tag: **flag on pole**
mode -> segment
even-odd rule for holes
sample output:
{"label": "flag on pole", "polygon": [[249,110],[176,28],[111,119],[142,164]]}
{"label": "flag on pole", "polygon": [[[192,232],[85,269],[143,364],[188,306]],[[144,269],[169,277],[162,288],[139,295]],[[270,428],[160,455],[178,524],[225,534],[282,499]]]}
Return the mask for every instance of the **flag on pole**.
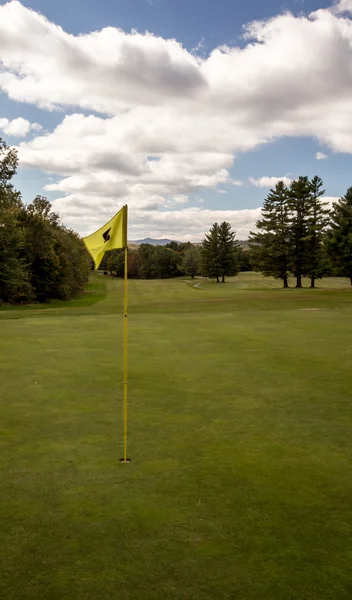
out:
{"label": "flag on pole", "polygon": [[124,432],[124,449],[123,458],[119,460],[123,463],[129,463],[130,459],[127,456],[127,410],[128,406],[127,402],[128,390],[127,347],[128,321],[128,258],[127,235],[128,208],[126,204],[109,222],[94,233],[82,239],[88,251],[94,262],[95,269],[99,269],[98,268],[106,251],[114,249],[124,248],[124,322],[123,345],[123,383],[124,395],[123,410]]}
{"label": "flag on pole", "polygon": [[83,238],[86,247],[94,262],[95,269],[98,269],[105,252],[113,249],[126,248],[127,246],[127,204],[107,223],[94,233],[88,236]]}

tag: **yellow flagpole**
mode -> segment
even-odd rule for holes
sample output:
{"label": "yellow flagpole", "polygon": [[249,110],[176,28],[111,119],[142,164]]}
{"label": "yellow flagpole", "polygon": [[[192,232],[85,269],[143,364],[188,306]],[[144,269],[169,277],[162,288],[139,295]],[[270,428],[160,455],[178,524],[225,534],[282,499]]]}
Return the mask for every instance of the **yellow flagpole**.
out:
{"label": "yellow flagpole", "polygon": [[124,451],[124,457],[123,462],[129,462],[127,458],[127,428],[128,406],[128,371],[127,354],[128,332],[128,250],[126,245],[124,252],[125,252],[124,271],[124,346],[123,350],[124,356],[124,375],[123,373],[124,381]]}
{"label": "yellow flagpole", "polygon": [[128,253],[127,230],[127,205],[126,207],[126,224],[124,254],[124,319],[123,342],[123,387],[124,391],[123,396],[123,410],[124,432],[124,453],[121,462],[129,464],[130,460],[127,456],[127,433],[128,411]]}

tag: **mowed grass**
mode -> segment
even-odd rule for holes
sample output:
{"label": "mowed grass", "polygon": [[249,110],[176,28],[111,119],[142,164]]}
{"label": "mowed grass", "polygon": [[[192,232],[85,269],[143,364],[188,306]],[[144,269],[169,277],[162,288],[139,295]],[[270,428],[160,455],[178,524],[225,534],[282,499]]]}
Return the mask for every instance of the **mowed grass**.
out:
{"label": "mowed grass", "polygon": [[225,285],[177,280],[130,282],[129,363],[130,367],[128,465],[118,463],[122,455],[122,281],[94,274],[92,281],[98,302],[0,312],[1,428],[0,565],[0,600],[47,600],[223,600],[340,600],[352,597],[352,473],[351,469],[352,381],[352,292],[344,280],[322,280],[317,290],[281,290],[278,283],[253,274],[244,274]]}

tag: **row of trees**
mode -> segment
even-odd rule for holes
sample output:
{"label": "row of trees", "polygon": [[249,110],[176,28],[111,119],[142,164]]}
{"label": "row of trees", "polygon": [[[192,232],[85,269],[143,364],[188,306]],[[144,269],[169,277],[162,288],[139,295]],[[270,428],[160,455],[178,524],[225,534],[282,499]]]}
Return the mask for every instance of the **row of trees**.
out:
{"label": "row of trees", "polygon": [[[172,242],[164,247],[143,244],[129,253],[129,277],[146,279],[165,278],[187,275],[193,278],[198,275],[224,282],[226,277],[235,275],[240,271],[256,270],[283,280],[284,287],[288,287],[288,277],[293,274],[296,278],[296,287],[302,287],[302,276],[309,276],[313,288],[316,280],[324,275],[349,276],[352,286],[352,188],[348,189],[345,196],[330,209],[324,200],[323,181],[319,178],[300,177],[288,187],[280,180],[264,201],[261,219],[256,223],[257,231],[250,235],[248,252],[240,246],[229,223],[215,223],[200,245]],[[39,196],[26,206],[12,183],[18,164],[17,153],[0,138],[0,302],[12,302],[45,301],[53,298],[70,299],[82,292],[87,281],[90,262],[82,241],[76,233],[60,224],[59,219],[46,198]],[[105,254],[100,268],[123,277],[124,263],[123,252],[116,250]]]}
{"label": "row of trees", "polygon": [[77,234],[60,224],[58,215],[52,212],[50,203],[45,197],[37,196],[32,203],[25,205],[22,200],[20,192],[16,190],[11,182],[17,170],[18,160],[16,151],[8,147],[0,137],[0,303],[14,303],[36,301],[42,302],[51,299],[70,299],[82,292],[88,279],[90,264],[84,245]]}
{"label": "row of trees", "polygon": [[251,262],[254,269],[261,271],[265,275],[270,275],[282,280],[284,287],[288,287],[288,278],[292,273],[296,278],[296,287],[301,288],[303,275],[309,277],[311,287],[315,288],[315,280],[325,275],[332,275],[349,277],[352,285],[352,188],[348,189],[346,195],[330,209],[322,198],[325,192],[322,180],[317,176],[310,180],[305,176],[301,176],[288,187],[281,180],[269,193],[264,202],[261,219],[256,223],[257,232],[251,233],[249,241]]}
{"label": "row of trees", "polygon": [[[228,222],[215,223],[200,245],[171,243],[163,247],[144,244],[130,253],[129,262],[129,276],[146,279],[161,278],[188,275],[192,277],[199,275],[223,282],[226,276],[234,276],[240,271],[257,270],[268,276],[273,276],[282,280],[284,287],[288,287],[288,277],[293,274],[296,278],[296,287],[302,287],[302,277],[309,277],[311,287],[315,288],[315,280],[325,275],[332,275],[349,277],[352,285],[352,188],[348,189],[345,196],[331,208],[322,200],[325,193],[322,180],[316,176],[310,180],[306,175],[294,180],[288,188],[282,180],[269,193],[264,202],[261,219],[256,223],[257,231],[250,234],[249,251],[244,250],[235,239],[235,234]],[[122,254],[116,251],[106,257],[104,268],[122,276],[124,267]]]}
{"label": "row of trees", "polygon": [[[185,243],[172,242],[164,246],[155,246],[148,244],[142,244],[138,247],[129,251],[128,263],[129,277],[134,278],[148,279],[167,278],[187,275],[193,278],[198,275],[224,282],[225,276],[234,275],[240,270],[251,270],[248,252],[244,252],[235,239],[235,235],[229,223],[225,222],[219,225],[215,223],[201,245],[196,245],[189,242]],[[115,250],[105,254],[100,268],[118,276],[122,277],[124,272],[124,260],[123,251]]]}

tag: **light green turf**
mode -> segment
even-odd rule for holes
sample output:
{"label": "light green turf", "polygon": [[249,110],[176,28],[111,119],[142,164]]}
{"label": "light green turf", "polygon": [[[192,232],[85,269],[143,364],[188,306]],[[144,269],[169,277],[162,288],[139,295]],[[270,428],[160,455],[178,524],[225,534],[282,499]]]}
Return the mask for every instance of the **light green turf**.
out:
{"label": "light green turf", "polygon": [[352,598],[352,475],[351,466],[352,384],[352,292],[344,280],[322,280],[318,290],[281,290],[278,283],[245,273],[226,285],[176,280],[130,282],[130,389],[129,466],[117,463],[122,454],[122,282],[94,274],[90,298],[52,307],[0,311],[1,432],[0,559],[0,599],[7,600],[339,600]]}

